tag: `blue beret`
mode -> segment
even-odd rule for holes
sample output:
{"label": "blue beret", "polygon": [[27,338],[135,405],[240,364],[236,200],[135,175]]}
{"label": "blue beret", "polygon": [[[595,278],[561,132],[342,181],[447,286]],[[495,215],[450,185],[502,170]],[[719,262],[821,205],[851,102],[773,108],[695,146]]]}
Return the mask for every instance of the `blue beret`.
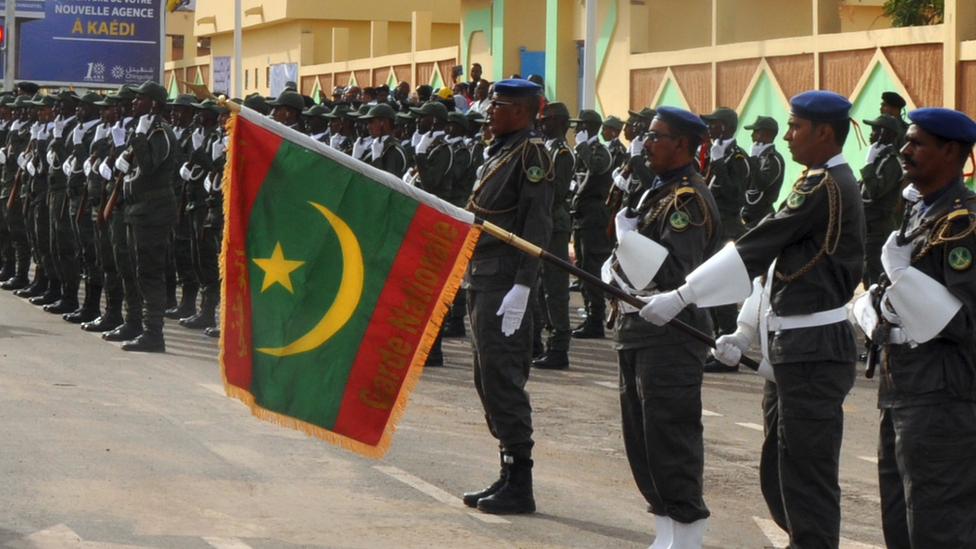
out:
{"label": "blue beret", "polygon": [[707,126],[698,115],[686,110],[678,108],[666,106],[661,106],[656,109],[655,118],[660,120],[666,123],[673,128],[696,136],[700,136],[707,130]]}
{"label": "blue beret", "polygon": [[851,102],[845,97],[834,92],[822,90],[812,90],[796,94],[790,101],[791,115],[815,122],[828,122],[845,120],[850,117],[849,113],[852,106]]}
{"label": "blue beret", "polygon": [[542,87],[534,83],[523,79],[512,78],[500,80],[495,82],[493,90],[495,94],[513,97],[541,95],[542,91]]}
{"label": "blue beret", "polygon": [[909,112],[908,116],[912,123],[929,133],[946,140],[963,142],[969,144],[976,143],[976,122],[963,113],[955,110],[939,107],[924,107]]}

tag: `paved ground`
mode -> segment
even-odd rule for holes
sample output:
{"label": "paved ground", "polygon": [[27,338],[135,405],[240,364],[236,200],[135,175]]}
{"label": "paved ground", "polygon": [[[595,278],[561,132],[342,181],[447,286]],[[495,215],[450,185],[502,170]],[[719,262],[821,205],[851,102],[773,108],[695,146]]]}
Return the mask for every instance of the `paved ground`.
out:
{"label": "paved ground", "polygon": [[[0,545],[20,549],[124,549],[132,547],[205,549],[338,548],[645,548],[653,539],[652,521],[630,477],[620,436],[616,367],[609,340],[574,342],[570,371],[534,373],[530,384],[537,435],[535,481],[538,514],[503,518],[473,512],[462,505],[458,495],[492,481],[498,469],[495,443],[487,433],[471,379],[468,340],[446,340],[447,366],[425,371],[408,407],[390,452],[381,461],[363,458],[304,435],[254,419],[243,405],[223,395],[215,341],[170,323],[166,329],[167,355],[131,355],[3,291],[0,295],[0,387]],[[714,513],[704,539],[707,548],[755,548],[785,545],[785,537],[770,521],[757,486],[758,451],[762,440],[760,411],[761,379],[753,374],[707,375],[704,390],[706,450],[706,500]],[[881,547],[875,457],[877,417],[874,382],[861,378],[848,399],[841,477],[844,494],[843,548]]]}

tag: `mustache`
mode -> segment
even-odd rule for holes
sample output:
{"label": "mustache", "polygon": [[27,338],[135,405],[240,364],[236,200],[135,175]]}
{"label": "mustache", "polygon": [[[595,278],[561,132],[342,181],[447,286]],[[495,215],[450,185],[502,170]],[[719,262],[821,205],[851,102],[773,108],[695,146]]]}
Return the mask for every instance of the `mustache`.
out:
{"label": "mustache", "polygon": [[907,158],[903,158],[903,164],[913,167],[917,167],[916,163],[913,159],[905,157]]}

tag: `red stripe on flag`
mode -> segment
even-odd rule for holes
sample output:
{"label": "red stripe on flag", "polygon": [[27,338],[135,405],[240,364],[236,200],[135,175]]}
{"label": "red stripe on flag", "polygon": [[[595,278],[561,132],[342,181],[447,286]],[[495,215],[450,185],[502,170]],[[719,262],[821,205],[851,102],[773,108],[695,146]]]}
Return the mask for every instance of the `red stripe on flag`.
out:
{"label": "red stripe on flag", "polygon": [[430,347],[436,330],[423,342],[430,318],[437,310],[443,289],[450,279],[456,259],[463,248],[470,226],[421,204],[416,211],[392,266],[351,369],[339,411],[333,429],[338,434],[372,445],[379,443],[387,427],[419,347],[423,344]]}
{"label": "red stripe on flag", "polygon": [[238,116],[235,121],[232,151],[232,179],[227,198],[229,205],[225,228],[227,232],[224,262],[225,312],[223,342],[223,362],[225,381],[249,392],[252,372],[251,307],[250,290],[245,242],[250,214],[257,195],[275,158],[282,138]]}

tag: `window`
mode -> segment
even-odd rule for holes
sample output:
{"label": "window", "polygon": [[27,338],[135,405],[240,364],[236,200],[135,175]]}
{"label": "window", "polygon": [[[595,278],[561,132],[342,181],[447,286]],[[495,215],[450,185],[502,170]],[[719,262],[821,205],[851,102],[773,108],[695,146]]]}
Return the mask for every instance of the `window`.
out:
{"label": "window", "polygon": [[244,88],[245,90],[249,89],[249,71],[245,70],[244,73]]}

